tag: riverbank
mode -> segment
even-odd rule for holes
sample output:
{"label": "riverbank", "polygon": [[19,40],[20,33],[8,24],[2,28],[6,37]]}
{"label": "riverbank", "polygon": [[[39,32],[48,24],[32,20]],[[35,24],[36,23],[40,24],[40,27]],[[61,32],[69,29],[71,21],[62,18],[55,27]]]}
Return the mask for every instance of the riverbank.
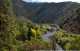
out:
{"label": "riverbank", "polygon": [[71,33],[72,32],[66,31],[59,30],[59,32],[58,30],[55,34],[54,32],[54,36],[56,37],[56,41],[60,46],[61,44],[61,47],[65,50],[80,50],[80,35]]}

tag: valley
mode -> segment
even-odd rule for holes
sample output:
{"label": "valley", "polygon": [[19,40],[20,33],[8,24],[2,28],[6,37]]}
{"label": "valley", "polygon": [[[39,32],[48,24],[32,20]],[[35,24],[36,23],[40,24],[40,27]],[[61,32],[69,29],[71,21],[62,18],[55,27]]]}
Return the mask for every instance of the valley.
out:
{"label": "valley", "polygon": [[79,7],[80,9],[80,4],[75,2],[68,2],[54,3],[44,3],[34,4],[28,3],[24,1],[20,0],[12,0],[13,4],[13,12],[15,16],[23,16],[32,21],[36,23],[43,23],[54,24],[58,23],[57,24],[60,22],[61,24],[63,20],[64,22],[66,18],[67,20],[67,17],[71,16],[74,12],[75,14],[75,12]]}
{"label": "valley", "polygon": [[53,3],[55,2],[47,3],[48,2],[40,3],[36,3],[26,2],[22,0],[2,0],[4,1],[0,1],[0,51],[29,51],[38,50],[36,51],[41,50],[62,50],[60,51],[67,50],[80,50],[80,3],[68,1],[69,2],[65,2]]}

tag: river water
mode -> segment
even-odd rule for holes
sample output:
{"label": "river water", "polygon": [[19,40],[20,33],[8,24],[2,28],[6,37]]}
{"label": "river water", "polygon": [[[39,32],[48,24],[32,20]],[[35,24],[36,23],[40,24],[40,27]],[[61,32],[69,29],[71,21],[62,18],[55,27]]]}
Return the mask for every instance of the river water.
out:
{"label": "river water", "polygon": [[[50,32],[48,30],[47,34],[43,34],[42,37],[44,41],[49,41],[48,37],[51,35],[54,35],[55,32],[57,32],[57,27],[52,27],[52,30],[54,31]],[[63,48],[56,43],[57,51],[63,51]]]}

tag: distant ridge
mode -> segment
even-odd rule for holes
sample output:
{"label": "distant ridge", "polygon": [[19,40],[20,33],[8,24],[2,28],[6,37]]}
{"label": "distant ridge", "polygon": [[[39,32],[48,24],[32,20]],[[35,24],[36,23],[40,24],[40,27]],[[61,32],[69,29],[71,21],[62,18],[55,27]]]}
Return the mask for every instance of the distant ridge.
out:
{"label": "distant ridge", "polygon": [[12,0],[13,4],[13,11],[15,16],[23,16],[29,19],[34,22],[39,23],[49,23],[47,24],[55,23],[53,24],[58,23],[56,24],[63,22],[61,21],[65,21],[65,19],[75,12],[80,6],[80,3],[72,2],[68,2],[54,3],[38,3],[40,4],[36,3],[28,3],[24,1],[20,0]]}

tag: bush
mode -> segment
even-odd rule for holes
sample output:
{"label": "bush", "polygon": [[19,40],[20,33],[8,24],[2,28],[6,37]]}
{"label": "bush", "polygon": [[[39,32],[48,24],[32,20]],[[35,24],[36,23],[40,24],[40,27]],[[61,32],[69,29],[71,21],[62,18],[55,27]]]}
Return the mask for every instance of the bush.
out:
{"label": "bush", "polygon": [[80,35],[78,36],[70,42],[70,47],[68,47],[72,50],[80,50]]}
{"label": "bush", "polygon": [[45,34],[47,34],[47,30],[45,30]]}
{"label": "bush", "polygon": [[28,50],[32,49],[35,50],[52,50],[53,49],[52,44],[49,43],[49,41],[44,41],[41,39],[35,39],[32,37],[31,36],[31,40],[26,42],[28,44],[26,48]]}
{"label": "bush", "polygon": [[42,39],[42,34],[38,29],[36,32],[36,38],[38,39]]}
{"label": "bush", "polygon": [[60,38],[57,40],[61,42],[59,43],[64,49],[64,45],[65,46],[67,42],[68,44],[71,40],[71,38],[66,37]]}

